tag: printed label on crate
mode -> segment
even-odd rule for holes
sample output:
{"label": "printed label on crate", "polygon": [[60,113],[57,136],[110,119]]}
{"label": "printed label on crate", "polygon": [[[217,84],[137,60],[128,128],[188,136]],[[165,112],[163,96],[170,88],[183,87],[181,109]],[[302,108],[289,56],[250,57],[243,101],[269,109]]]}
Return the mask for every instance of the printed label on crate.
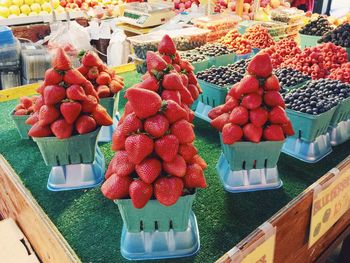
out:
{"label": "printed label on crate", "polygon": [[269,223],[265,223],[259,228],[264,232],[264,236],[261,237],[248,247],[244,250],[240,250],[236,247],[227,253],[232,261],[230,262],[245,263],[273,263],[275,246],[276,228]]}
{"label": "printed label on crate", "polygon": [[309,247],[316,243],[338,220],[349,208],[350,204],[350,171],[345,169],[341,171],[334,169],[335,176],[329,181],[324,184],[319,191],[315,190],[314,191],[311,219],[311,223],[309,237]]}

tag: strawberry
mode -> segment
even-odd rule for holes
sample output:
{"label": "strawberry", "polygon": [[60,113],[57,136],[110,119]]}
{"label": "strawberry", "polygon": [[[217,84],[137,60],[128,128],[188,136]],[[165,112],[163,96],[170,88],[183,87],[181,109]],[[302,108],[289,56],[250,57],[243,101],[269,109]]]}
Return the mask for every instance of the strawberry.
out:
{"label": "strawberry", "polygon": [[230,99],[226,101],[224,105],[221,109],[222,113],[227,112],[231,112],[235,107],[239,106],[239,101],[236,99],[232,97]]}
{"label": "strawberry", "polygon": [[127,153],[125,150],[119,150],[115,155],[110,162],[107,170],[105,176],[106,179],[110,177],[112,174],[116,174],[116,175],[121,177],[128,176],[135,171],[135,165],[129,161]]}
{"label": "strawberry", "polygon": [[129,188],[133,180],[132,178],[128,176],[124,177],[117,176],[116,174],[112,174],[103,184],[101,188],[102,194],[107,198],[112,200],[125,198],[128,197],[129,193]]}
{"label": "strawberry", "polygon": [[[235,84],[234,84],[228,92],[227,96],[230,96],[238,100],[240,99],[242,94],[241,94],[239,90],[240,84],[240,82],[239,82]],[[254,80],[253,81],[254,83]]]}
{"label": "strawberry", "polygon": [[28,133],[28,136],[33,137],[47,137],[52,135],[52,132],[49,126],[42,126],[38,124],[40,123],[35,123],[30,129]]}
{"label": "strawberry", "polygon": [[155,142],[155,151],[158,156],[164,161],[167,162],[171,162],[175,157],[178,151],[179,147],[179,141],[176,136],[169,134],[171,135],[166,135],[159,139]]}
{"label": "strawberry", "polygon": [[175,135],[178,139],[180,144],[186,143],[190,143],[194,141],[195,137],[195,135],[193,129],[193,125],[187,121],[185,120],[181,120],[179,121],[178,121],[173,124],[172,125],[170,129],[171,130],[171,134]]}
{"label": "strawberry", "polygon": [[98,95],[94,87],[91,82],[86,80],[82,85],[82,87],[83,89],[86,94],[86,95],[90,95],[96,97],[98,101]]}
{"label": "strawberry", "polygon": [[17,106],[16,104],[15,110],[26,109],[26,107],[22,104],[18,104]]}
{"label": "strawberry", "polygon": [[138,209],[140,209],[144,207],[153,195],[153,186],[144,182],[141,180],[135,180],[130,184],[129,189],[129,194],[134,207]]}
{"label": "strawberry", "polygon": [[243,133],[246,140],[257,143],[260,142],[261,137],[263,132],[262,127],[260,127],[256,126],[251,123],[247,123],[243,128]]}
{"label": "strawberry", "polygon": [[32,106],[33,102],[31,98],[24,96],[20,98],[20,102],[22,106],[26,109],[27,109]]}
{"label": "strawberry", "polygon": [[152,51],[148,51],[146,55],[146,59],[147,71],[152,74],[154,75],[158,73],[159,72],[161,72],[167,68],[167,64],[159,55]]}
{"label": "strawberry", "polygon": [[26,124],[33,125],[39,121],[39,114],[40,113],[36,112],[30,116],[25,122]]}
{"label": "strawberry", "polygon": [[121,84],[115,80],[113,78],[112,80],[109,84],[110,91],[114,94],[119,92],[119,91],[123,89],[123,84]]}
{"label": "strawberry", "polygon": [[179,64],[181,68],[182,69],[186,71],[187,73],[195,71],[194,70],[194,68],[189,61],[185,60],[181,60]]}
{"label": "strawberry", "polygon": [[179,64],[181,60],[181,56],[180,56],[179,52],[176,51],[175,55],[173,59],[173,64]]}
{"label": "strawberry", "polygon": [[198,83],[198,82],[195,75],[193,71],[191,71],[187,73],[188,79],[189,84],[197,85]]}
{"label": "strawberry", "polygon": [[222,114],[223,113],[225,113],[221,110],[224,108],[224,105],[220,105],[210,110],[208,114],[208,117],[212,120],[216,118]]}
{"label": "strawberry", "polygon": [[40,109],[44,104],[44,99],[42,95],[40,95],[36,100],[34,106],[34,111],[38,112]]}
{"label": "strawberry", "polygon": [[288,118],[286,114],[284,109],[282,107],[278,106],[274,107],[273,107],[271,111],[269,113],[269,121],[273,124],[283,124],[288,122]]}
{"label": "strawberry", "polygon": [[88,71],[86,75],[89,80],[93,80],[97,78],[99,76],[99,72],[97,67],[95,66],[93,67],[91,67]]}
{"label": "strawberry", "polygon": [[279,91],[280,90],[280,86],[278,78],[274,74],[272,75],[265,80],[264,87],[265,90]]}
{"label": "strawberry", "polygon": [[27,115],[28,114],[28,110],[26,109],[20,109],[16,111],[15,111],[14,115],[18,116],[21,115]]}
{"label": "strawberry", "polygon": [[295,133],[293,128],[292,125],[291,121],[288,118],[288,121],[280,126],[282,127],[284,134],[286,134],[288,136],[293,136]]}
{"label": "strawberry", "polygon": [[221,132],[223,128],[224,125],[229,122],[230,113],[224,113],[219,116],[212,120],[211,119],[210,125],[214,128],[220,131]]}
{"label": "strawberry", "polygon": [[137,88],[131,88],[126,91],[125,96],[127,98],[131,105],[135,113],[139,118],[143,119],[154,115],[159,111],[162,104],[162,101],[160,96],[156,93],[148,90]]}
{"label": "strawberry", "polygon": [[201,155],[196,154],[198,155],[193,156],[193,157],[189,162],[189,164],[198,164],[203,170],[207,169],[207,165],[208,166],[204,159],[201,159],[203,158],[199,156]]}
{"label": "strawberry", "polygon": [[183,189],[184,185],[182,180],[180,178],[176,177],[160,177],[154,184],[154,194],[156,198],[159,202],[160,203],[166,206],[170,206],[174,204],[175,204],[182,194]]}
{"label": "strawberry", "polygon": [[188,89],[193,99],[195,100],[199,97],[199,93],[197,89],[197,88],[198,87],[193,84],[189,84],[188,87]]}
{"label": "strawberry", "polygon": [[144,122],[144,129],[147,133],[156,138],[160,138],[161,137],[168,131],[169,127],[169,122],[167,119],[167,118],[160,114],[157,114],[157,115],[150,117]]}
{"label": "strawberry", "polygon": [[79,66],[77,69],[82,75],[86,76],[87,75],[89,71],[89,67],[87,67],[83,65]]}
{"label": "strawberry", "polygon": [[264,100],[265,104],[271,107],[278,106],[282,106],[280,107],[285,108],[285,103],[281,95],[278,91],[267,91],[264,96]]}
{"label": "strawberry", "polygon": [[185,109],[183,109],[180,105],[175,102],[171,100],[166,100],[166,104],[164,108],[163,112],[165,116],[168,120],[170,124],[182,119],[187,119],[188,115]]}
{"label": "strawberry", "polygon": [[[83,101],[87,98],[84,90],[82,86],[73,84],[75,85],[72,85],[66,89],[67,98],[71,99],[72,100],[79,100]],[[45,102],[46,104],[46,101]]]}
{"label": "strawberry", "polygon": [[91,117],[87,115],[83,115],[79,117],[78,117],[75,123],[75,127],[78,133],[81,134],[85,134],[91,132],[95,130],[97,125],[95,120]]}
{"label": "strawberry", "polygon": [[126,116],[123,123],[121,125],[121,133],[126,136],[128,136],[128,135],[136,132],[141,129],[142,129],[143,126],[141,120],[134,114],[136,113],[131,113]]}
{"label": "strawberry", "polygon": [[180,75],[182,82],[185,87],[187,87],[189,83],[189,80],[186,74],[181,73]]}
{"label": "strawberry", "polygon": [[266,127],[263,132],[263,136],[265,140],[270,141],[281,141],[285,139],[285,137],[283,131],[283,130],[280,125],[273,124]]}
{"label": "strawberry", "polygon": [[163,88],[167,90],[179,90],[184,89],[184,84],[183,86],[182,80],[179,74],[177,73],[169,73],[171,74],[167,74],[163,77],[162,84]]}
{"label": "strawberry", "polygon": [[177,64],[173,64],[173,67],[175,71],[180,72],[181,72],[181,67]]}
{"label": "strawberry", "polygon": [[172,100],[178,104],[180,105],[181,103],[181,97],[179,92],[175,90],[163,90],[162,95],[161,93],[161,98],[164,100]]}
{"label": "strawberry", "polygon": [[96,98],[97,97],[91,96],[93,95],[88,95],[84,101],[82,101],[82,110],[80,111],[87,113],[91,113],[97,106],[98,102]]}
{"label": "strawberry", "polygon": [[69,58],[62,48],[57,48],[57,51],[52,61],[52,65],[54,69],[64,71],[68,70],[72,67],[71,62]]}
{"label": "strawberry", "polygon": [[189,105],[193,104],[194,100],[191,94],[188,89],[184,88],[185,89],[179,90],[179,92],[181,96],[181,101],[186,104]]}
{"label": "strawberry", "polygon": [[36,90],[37,93],[42,94],[43,94],[43,93],[45,86],[45,80]]}
{"label": "strawberry", "polygon": [[125,149],[125,145],[126,137],[121,131],[122,130],[122,126],[120,125],[118,125],[114,132],[112,136],[112,144],[111,148],[113,151],[117,151],[120,150]]}
{"label": "strawberry", "polygon": [[150,154],[153,152],[154,144],[153,140],[151,138],[144,134],[136,134],[130,136],[126,138],[125,144],[125,148],[128,154],[129,161],[135,164],[138,164]]}
{"label": "strawberry", "polygon": [[55,69],[51,68],[47,70],[46,69],[45,76],[45,84],[48,85],[54,85],[58,84],[63,80],[63,76],[58,72]]}
{"label": "strawberry", "polygon": [[163,170],[168,174],[173,176],[182,177],[185,175],[186,171],[186,163],[184,159],[181,155],[176,155],[174,159],[170,162],[163,162]]}
{"label": "strawberry", "polygon": [[[259,83],[258,79],[253,76],[249,75],[245,75],[247,76],[243,77],[236,89],[237,89],[237,93],[240,95],[243,94],[255,93],[258,92],[259,87]],[[236,98],[238,95],[234,95],[236,96],[230,95]],[[232,93],[235,92],[234,90]]]}
{"label": "strawberry", "polygon": [[257,93],[259,96],[263,97],[264,93],[264,89],[260,87],[259,88],[259,89]]}
{"label": "strawberry", "polygon": [[111,96],[110,90],[108,86],[104,85],[101,85],[97,87],[97,93],[99,98],[106,98]]}
{"label": "strawberry", "polygon": [[166,55],[162,55],[161,58],[168,64],[172,64],[172,60],[170,56]]}
{"label": "strawberry", "polygon": [[109,115],[105,108],[101,105],[98,104],[96,108],[91,112],[92,116],[95,120],[97,124],[97,125],[104,126],[109,126],[113,124],[113,120],[112,119]]}
{"label": "strawberry", "polygon": [[86,80],[86,79],[78,70],[74,69],[69,69],[71,70],[66,71],[63,78],[64,82],[68,84],[82,84],[87,81]]}
{"label": "strawberry", "polygon": [[186,162],[188,162],[199,152],[193,144],[180,144],[178,151],[179,154],[183,157]]}
{"label": "strawberry", "polygon": [[71,124],[74,123],[80,114],[82,107],[80,103],[78,102],[63,102],[60,106],[60,111],[67,123]]}
{"label": "strawberry", "polygon": [[188,165],[186,170],[186,174],[184,178],[184,184],[185,188],[191,189],[192,188],[206,188],[207,186],[203,171],[201,167],[197,164],[190,164],[192,165]]}
{"label": "strawberry", "polygon": [[161,163],[158,159],[154,158],[145,158],[141,163],[136,165],[135,169],[138,175],[144,182],[149,184],[153,183],[156,179],[161,173],[162,167]]}
{"label": "strawberry", "polygon": [[82,64],[87,67],[90,67],[99,66],[104,63],[102,61],[95,52],[89,51],[87,52],[86,52],[82,59]]}
{"label": "strawberry", "polygon": [[176,48],[174,43],[172,39],[166,34],[159,43],[158,46],[158,52],[161,54],[171,55],[175,55],[176,51]]}
{"label": "strawberry", "polygon": [[96,79],[96,83],[99,85],[108,85],[111,81],[112,80],[109,74],[105,72],[100,72],[100,73]]}
{"label": "strawberry", "polygon": [[259,107],[259,108],[252,110],[249,112],[249,116],[250,122],[256,126],[260,127],[264,125],[267,122],[268,118],[268,111],[263,108]]}
{"label": "strawberry", "polygon": [[138,87],[138,88],[145,89],[152,91],[157,92],[159,88],[159,84],[157,79],[153,76],[150,76],[148,77],[142,81]]}
{"label": "strawberry", "polygon": [[59,119],[59,120],[54,121],[50,126],[51,129],[53,134],[59,139],[62,139],[67,138],[71,136],[73,131],[73,125],[68,123],[63,119]]}
{"label": "strawberry", "polygon": [[243,136],[243,131],[240,126],[230,123],[226,123],[228,124],[225,124],[222,130],[222,139],[224,144],[228,144],[229,145],[241,140]]}
{"label": "strawberry", "polygon": [[253,110],[259,107],[261,107],[260,106],[262,102],[262,98],[259,94],[255,93],[251,93],[244,96],[241,102],[241,106],[245,107],[246,109]]}
{"label": "strawberry", "polygon": [[39,120],[38,124],[42,126],[45,126],[50,124],[56,120],[60,117],[60,112],[53,106],[48,105],[44,105],[40,108],[39,113]]}
{"label": "strawberry", "polygon": [[235,108],[234,108],[230,114],[229,117],[229,122],[239,125],[243,125],[247,123],[249,119],[249,114],[248,110],[244,107],[243,106],[239,106]]}
{"label": "strawberry", "polygon": [[271,75],[272,71],[272,65],[271,60],[269,55],[265,53],[258,53],[258,54],[254,56],[248,65],[247,68],[248,73],[262,78],[266,78]]}
{"label": "strawberry", "polygon": [[46,105],[53,105],[60,102],[64,99],[66,98],[66,90],[62,87],[54,85],[49,85],[51,86],[46,86],[43,93],[44,100]]}

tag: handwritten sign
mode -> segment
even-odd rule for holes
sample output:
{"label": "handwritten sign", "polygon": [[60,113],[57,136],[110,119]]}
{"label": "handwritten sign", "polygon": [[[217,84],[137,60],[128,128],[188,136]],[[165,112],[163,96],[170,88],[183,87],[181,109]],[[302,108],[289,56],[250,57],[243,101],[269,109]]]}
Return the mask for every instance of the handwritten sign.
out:
{"label": "handwritten sign", "polygon": [[318,241],[338,220],[350,207],[350,171],[346,170],[343,171],[335,170],[335,176],[319,191],[315,190],[314,195],[312,209],[311,222],[309,238],[309,248]]}

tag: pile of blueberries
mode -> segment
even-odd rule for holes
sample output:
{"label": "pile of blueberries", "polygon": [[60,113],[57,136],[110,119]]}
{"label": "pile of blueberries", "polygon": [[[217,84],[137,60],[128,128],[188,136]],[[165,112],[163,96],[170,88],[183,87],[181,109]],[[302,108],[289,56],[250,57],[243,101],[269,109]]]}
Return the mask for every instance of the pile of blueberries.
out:
{"label": "pile of blueberries", "polygon": [[331,42],[335,44],[336,45],[348,48],[350,48],[350,25],[349,23],[345,23],[345,24],[340,25],[334,30],[328,33],[319,40],[318,42],[321,43]]}
{"label": "pile of blueberries", "polygon": [[281,93],[284,93],[288,90],[285,88],[289,88],[298,85],[307,81],[311,79],[310,77],[297,70],[290,68],[280,68],[276,70],[275,69],[274,73],[277,77],[279,80],[281,87]]}
{"label": "pile of blueberries", "polygon": [[201,62],[207,59],[206,56],[203,55],[195,52],[191,52],[187,51],[188,52],[181,52],[180,55],[182,59],[186,59],[187,60],[191,63],[196,63]]}
{"label": "pile of blueberries", "polygon": [[318,36],[322,36],[327,33],[334,29],[333,28],[325,16],[320,16],[315,20],[313,20],[311,21],[302,28],[299,32],[300,33],[305,35]]}
{"label": "pile of blueberries", "polygon": [[230,64],[229,66],[212,67],[203,71],[198,72],[197,74],[197,78],[216,85],[223,87],[230,86],[238,82],[242,79],[244,75],[230,68]]}
{"label": "pile of blueberries", "polygon": [[298,89],[293,90],[285,95],[284,100],[285,98],[286,107],[293,110],[309,114],[316,115],[323,113],[331,109],[336,106],[342,101],[350,96],[350,85],[342,82],[338,80],[324,79],[320,79],[315,81],[310,82],[306,85]]}
{"label": "pile of blueberries", "polygon": [[249,59],[242,59],[232,64],[228,65],[229,69],[230,69],[234,71],[240,73],[238,74],[244,75],[246,71],[248,65],[251,60],[251,58]]}
{"label": "pile of blueberries", "polygon": [[216,43],[208,43],[200,47],[195,48],[194,51],[200,54],[205,56],[214,57],[232,53],[234,52],[226,46],[222,44]]}

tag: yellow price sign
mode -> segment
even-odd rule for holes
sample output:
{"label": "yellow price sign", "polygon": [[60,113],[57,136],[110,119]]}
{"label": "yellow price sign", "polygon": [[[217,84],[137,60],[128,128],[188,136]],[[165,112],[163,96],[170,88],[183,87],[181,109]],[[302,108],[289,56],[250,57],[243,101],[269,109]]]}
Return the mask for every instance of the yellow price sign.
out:
{"label": "yellow price sign", "polygon": [[335,174],[333,178],[325,183],[325,185],[315,187],[313,201],[311,219],[311,223],[309,237],[309,247],[316,243],[341,217],[349,209],[350,203],[350,170],[339,171],[338,169],[333,169],[331,172]]}

